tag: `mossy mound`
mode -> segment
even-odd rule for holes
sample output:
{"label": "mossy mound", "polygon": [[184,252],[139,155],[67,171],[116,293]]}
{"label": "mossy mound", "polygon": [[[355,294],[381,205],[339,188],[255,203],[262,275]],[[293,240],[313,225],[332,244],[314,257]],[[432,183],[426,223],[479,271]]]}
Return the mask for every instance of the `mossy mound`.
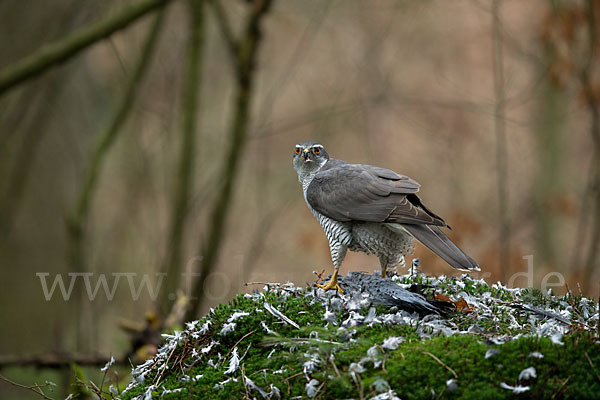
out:
{"label": "mossy mound", "polygon": [[294,287],[290,284],[267,286],[263,292],[237,296],[230,304],[217,307],[201,320],[189,323],[184,331],[166,335],[167,341],[154,359],[134,369],[133,380],[121,395],[122,399],[161,398],[165,399],[300,398],[412,399],[449,398],[598,398],[600,394],[600,347],[596,327],[598,323],[598,306],[587,298],[571,296],[557,297],[528,289],[508,289],[498,284],[490,286],[467,276],[432,278],[420,274],[395,278],[399,284],[421,283],[436,286],[436,290],[455,300],[463,299],[469,307],[447,316],[430,315],[423,318],[405,311],[374,305],[365,293],[348,293],[324,292],[320,289]]}

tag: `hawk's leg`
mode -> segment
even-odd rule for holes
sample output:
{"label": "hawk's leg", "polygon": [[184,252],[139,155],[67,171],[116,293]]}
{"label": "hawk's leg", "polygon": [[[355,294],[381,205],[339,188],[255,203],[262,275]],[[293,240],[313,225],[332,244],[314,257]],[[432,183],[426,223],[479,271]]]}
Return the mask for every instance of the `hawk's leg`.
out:
{"label": "hawk's leg", "polygon": [[388,265],[388,258],[380,255],[378,257],[380,261],[381,273],[381,275],[384,279],[386,276]]}
{"label": "hawk's leg", "polygon": [[338,272],[347,251],[347,247],[337,242],[330,242],[330,247],[331,255],[334,266],[334,271],[329,281],[325,284],[316,284],[316,286],[326,290],[336,289],[339,293],[343,293],[343,291],[337,282]]}
{"label": "hawk's leg", "polygon": [[316,286],[325,290],[327,290],[336,289],[339,293],[343,293],[343,291],[337,282],[338,270],[336,267],[329,281],[325,284],[316,284]]}
{"label": "hawk's leg", "polygon": [[397,268],[399,264],[403,269],[405,266],[404,256],[400,256],[399,258],[393,258],[391,259],[385,256],[379,256],[380,263],[381,267],[381,276],[385,278],[387,276],[393,276],[397,274]]}

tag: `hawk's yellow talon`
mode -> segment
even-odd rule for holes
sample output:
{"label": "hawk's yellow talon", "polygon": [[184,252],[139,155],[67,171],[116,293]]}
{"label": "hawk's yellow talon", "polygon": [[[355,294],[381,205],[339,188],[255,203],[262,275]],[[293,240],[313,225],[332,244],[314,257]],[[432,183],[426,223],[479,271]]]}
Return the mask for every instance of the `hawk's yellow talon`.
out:
{"label": "hawk's yellow talon", "polygon": [[316,286],[323,289],[327,291],[327,290],[336,289],[339,293],[343,293],[343,291],[339,285],[337,279],[338,273],[337,268],[332,275],[329,281],[325,284],[316,284]]}
{"label": "hawk's yellow talon", "polygon": [[341,294],[343,293],[343,291],[337,282],[337,278],[336,280],[330,279],[330,281],[328,283],[324,284],[315,284],[316,286],[325,290],[325,291],[335,289]]}

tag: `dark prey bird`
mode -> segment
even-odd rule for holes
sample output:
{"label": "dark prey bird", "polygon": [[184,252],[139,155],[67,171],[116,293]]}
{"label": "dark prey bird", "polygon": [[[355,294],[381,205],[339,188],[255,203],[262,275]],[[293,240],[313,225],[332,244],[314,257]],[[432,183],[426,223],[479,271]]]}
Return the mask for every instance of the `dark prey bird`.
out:
{"label": "dark prey bird", "polygon": [[426,299],[423,295],[405,289],[389,278],[383,278],[377,275],[373,275],[357,272],[350,272],[348,275],[339,279],[339,283],[346,291],[353,292],[367,292],[374,303],[397,307],[410,312],[416,312],[421,315],[436,313],[444,315],[455,310],[454,304],[450,302]]}
{"label": "dark prey bird", "polygon": [[387,169],[361,164],[351,164],[330,157],[321,144],[314,142],[303,142],[296,145],[293,156],[293,165],[303,189],[304,197],[309,209],[320,223],[328,239],[335,272],[327,284],[318,285],[326,290],[335,289],[342,291],[337,282],[338,271],[348,249],[377,255],[380,261],[383,278],[388,268],[394,268],[404,261],[403,257],[412,249],[412,240],[416,239],[456,269],[468,271],[479,270],[478,264],[450,240],[439,227],[448,227],[444,220],[426,207],[417,195],[420,185],[410,178]]}

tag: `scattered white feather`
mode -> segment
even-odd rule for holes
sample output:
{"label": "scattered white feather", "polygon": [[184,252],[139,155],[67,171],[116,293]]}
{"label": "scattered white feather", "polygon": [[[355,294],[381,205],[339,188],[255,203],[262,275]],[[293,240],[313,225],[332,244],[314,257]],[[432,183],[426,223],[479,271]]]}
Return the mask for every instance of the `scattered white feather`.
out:
{"label": "scattered white feather", "polygon": [[373,362],[374,366],[374,368],[379,368],[380,365],[382,365],[382,361],[380,358],[380,353],[377,345],[372,345],[367,351],[367,355],[368,357],[361,359],[361,363],[366,361]]}
{"label": "scattered white feather", "polygon": [[541,353],[537,351],[533,352],[532,352],[526,357],[529,358],[536,358],[540,359],[544,358],[544,355]]}
{"label": "scattered white feather", "polygon": [[367,370],[363,367],[361,363],[351,363],[348,369],[348,371],[351,375],[354,381],[357,382],[358,380],[358,375],[366,371]]}
{"label": "scattered white feather", "polygon": [[228,318],[227,322],[230,323],[235,321],[243,317],[250,315],[248,312],[244,312],[236,311]]}
{"label": "scattered white feather", "polygon": [[383,341],[382,348],[392,350],[396,350],[400,344],[404,342],[406,340],[402,337],[396,337],[392,336],[387,338]]}
{"label": "scattered white feather", "polygon": [[298,324],[293,321],[283,314],[273,306],[265,301],[264,306],[264,308],[270,313],[279,319],[288,324],[298,329],[300,328]]}
{"label": "scattered white feather", "polygon": [[209,320],[207,320],[198,331],[202,335],[207,333],[211,324],[211,321]]}
{"label": "scattered white feather", "polygon": [[518,378],[519,381],[524,380],[528,380],[532,378],[536,378],[537,377],[536,373],[536,369],[534,367],[530,367],[521,371]]}
{"label": "scattered white feather", "polygon": [[114,356],[113,358],[111,355],[111,359],[107,362],[103,368],[101,368],[101,371],[104,372],[108,371],[108,370],[115,362]]}
{"label": "scattered white feather", "polygon": [[238,379],[233,377],[225,380],[214,385],[214,388],[218,388],[223,389],[225,385],[231,382],[238,382]]}
{"label": "scattered white feather", "polygon": [[367,317],[365,318],[363,322],[368,325],[371,326],[371,325],[381,323],[381,319],[377,318],[376,311],[375,307],[371,307],[369,310]]}
{"label": "scattered white feather", "polygon": [[551,342],[555,344],[562,345],[564,345],[564,342],[562,342],[563,334],[559,332],[555,332],[550,338]]}
{"label": "scattered white feather", "polygon": [[488,349],[485,354],[485,359],[488,359],[501,352],[497,349]]}
{"label": "scattered white feather", "polygon": [[194,320],[186,323],[186,328],[188,331],[192,331],[195,330],[199,322],[198,320]]}
{"label": "scattered white feather", "polygon": [[315,379],[311,379],[305,386],[305,390],[307,395],[309,398],[313,398],[316,394],[320,383],[319,381]]}
{"label": "scattered white feather", "polygon": [[144,394],[144,400],[152,400],[153,391],[157,388],[153,385],[150,385],[147,389]]}
{"label": "scattered white feather", "polygon": [[359,374],[364,372],[367,370],[359,363],[351,363],[348,370],[352,373],[356,373]]}
{"label": "scattered white feather", "polygon": [[247,377],[244,377],[244,381],[247,387],[251,390],[257,391],[261,396],[264,399],[268,397],[268,395],[263,389],[256,385],[254,381],[253,381]]}
{"label": "scattered white feather", "polygon": [[208,354],[213,348],[214,346],[220,344],[218,343],[220,342],[212,340],[210,344],[205,346],[201,348],[200,353],[204,354]]}
{"label": "scattered white feather", "polygon": [[260,325],[261,323],[261,326],[266,333],[272,335],[278,335],[277,333],[269,328],[265,322],[261,320]]}
{"label": "scattered white feather", "polygon": [[336,313],[329,311],[328,306],[323,316],[323,320],[333,325],[337,325],[337,317]]}
{"label": "scattered white feather", "polygon": [[305,354],[305,356],[309,357],[309,359],[303,363],[303,373],[308,374],[314,371],[319,363],[321,363],[321,361],[318,355],[319,354]]}
{"label": "scattered white feather", "polygon": [[356,311],[350,311],[349,316],[347,319],[342,322],[342,326],[345,327],[353,327],[357,326],[361,324],[365,318],[365,317],[358,312]]}
{"label": "scattered white feather", "polygon": [[192,353],[191,355],[194,360],[196,360],[200,359],[201,355],[198,352],[196,348],[194,348],[192,349]]}
{"label": "scattered white feather", "polygon": [[173,334],[162,334],[161,336],[168,340],[170,345],[174,347],[174,346],[185,338],[185,334],[181,331],[179,331],[175,330]]}
{"label": "scattered white feather", "polygon": [[221,335],[226,335],[229,333],[234,331],[236,326],[236,323],[234,322],[230,322],[232,323],[225,323],[223,326],[223,327],[219,333]]}
{"label": "scattered white feather", "polygon": [[267,398],[270,399],[275,399],[275,398],[279,399],[281,398],[281,394],[279,388],[276,386],[272,384],[270,384],[270,391],[267,395]]}
{"label": "scattered white feather", "polygon": [[389,390],[388,392],[381,393],[371,398],[371,400],[401,400],[393,390]]}
{"label": "scattered white feather", "polygon": [[183,392],[184,388],[177,388],[173,389],[163,389],[162,394],[161,392],[161,397],[162,399],[165,395],[178,393]]}
{"label": "scattered white feather", "polygon": [[367,351],[367,355],[371,357],[374,357],[379,355],[379,351],[377,345],[372,345]]}
{"label": "scattered white feather", "polygon": [[501,345],[505,343],[506,343],[507,339],[506,335],[502,335],[504,336],[497,337],[493,337],[489,339],[490,342],[496,345]]}
{"label": "scattered white feather", "polygon": [[513,386],[509,385],[504,382],[503,382],[499,385],[504,389],[510,390],[515,394],[519,394],[530,390],[530,387],[528,386],[520,386],[522,385]]}
{"label": "scattered white feather", "polygon": [[450,392],[454,392],[458,387],[457,380],[455,379],[450,379],[446,381],[446,386]]}
{"label": "scattered white feather", "polygon": [[224,373],[226,374],[230,374],[236,371],[239,367],[239,363],[240,359],[237,351],[237,347],[235,347],[232,352],[231,359],[230,359],[228,367]]}

